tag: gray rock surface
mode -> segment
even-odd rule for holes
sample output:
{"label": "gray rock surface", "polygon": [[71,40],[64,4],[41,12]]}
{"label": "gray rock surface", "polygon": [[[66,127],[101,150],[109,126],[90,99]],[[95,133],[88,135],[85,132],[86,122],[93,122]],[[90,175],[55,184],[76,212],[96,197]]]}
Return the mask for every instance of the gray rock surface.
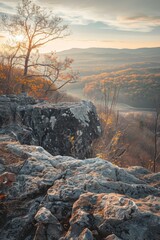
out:
{"label": "gray rock surface", "polygon": [[[46,234],[47,239],[60,239],[60,238],[63,233],[63,229],[61,225],[57,219],[49,210],[44,207],[43,207],[39,209],[39,210],[35,216],[35,220],[38,222],[37,227],[36,233],[34,239],[40,240],[41,238],[42,240],[44,239],[44,235]],[[45,234],[42,233],[42,229],[45,230],[46,233]]]}
{"label": "gray rock surface", "polygon": [[86,228],[93,229],[97,230],[102,239],[103,239],[108,235],[113,233],[121,239],[128,240],[138,240],[147,239],[145,240],[154,239],[158,239],[160,231],[159,229],[160,225],[160,219],[159,215],[158,210],[153,212],[151,209],[155,208],[159,202],[160,198],[155,198],[149,205],[150,196],[142,199],[141,198],[137,200],[126,197],[127,196],[112,193],[110,194],[101,194],[87,193],[81,195],[79,199],[74,203],[72,211],[72,216],[70,220],[70,228],[68,232],[67,239],[76,239],[79,234]]}
{"label": "gray rock surface", "polygon": [[34,105],[19,107],[18,111],[24,125],[32,129],[32,133],[34,137],[38,141],[38,145],[43,147],[49,152],[54,155],[66,155],[72,156],[83,159],[90,156],[91,152],[91,147],[92,141],[96,138],[101,135],[101,129],[98,117],[94,106],[91,102],[83,101],[78,103],[63,103],[57,104],[41,103]]}
{"label": "gray rock surface", "polygon": [[17,110],[18,106],[23,105],[35,104],[37,102],[31,97],[29,97],[23,94],[19,95],[1,95],[0,98],[0,128],[1,128],[6,125],[14,122],[14,123],[16,122],[17,114]]}
{"label": "gray rock surface", "polygon": [[74,103],[66,103],[52,104],[44,101],[38,102],[32,98],[22,94],[18,96],[14,95],[0,96],[0,134],[9,134],[22,144],[34,145],[41,146],[53,155],[63,155],[72,156],[83,159],[91,156],[91,145],[94,140],[101,135],[101,128],[95,107],[91,102],[85,101]]}
{"label": "gray rock surface", "polygon": [[110,235],[109,236],[104,239],[106,240],[123,240],[119,238],[114,234],[112,234]]}
{"label": "gray rock surface", "polygon": [[[159,240],[160,232],[160,192],[158,187],[152,184],[159,181],[159,174],[147,174],[147,180],[143,174],[136,176],[135,172],[117,167],[111,163],[98,158],[81,160],[66,156],[53,156],[41,147],[33,146],[21,145],[17,143],[9,143],[8,150],[14,154],[23,159],[25,155],[25,160],[17,164],[5,165],[6,170],[13,170],[17,175],[16,181],[7,191],[7,197],[4,202],[8,210],[5,217],[5,211],[3,211],[3,223],[0,230],[0,240],[46,240],[50,239],[65,240],[93,240],[101,239],[124,240]],[[145,169],[141,169],[141,173],[146,171]]]}

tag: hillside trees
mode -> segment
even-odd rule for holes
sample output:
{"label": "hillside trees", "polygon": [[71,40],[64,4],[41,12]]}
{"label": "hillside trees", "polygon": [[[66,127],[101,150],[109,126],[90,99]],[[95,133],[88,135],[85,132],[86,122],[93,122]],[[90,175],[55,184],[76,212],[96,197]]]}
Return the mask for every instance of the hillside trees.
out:
{"label": "hillside trees", "polygon": [[121,78],[118,82],[116,78],[109,77],[105,77],[104,74],[100,74],[100,78],[96,81],[86,82],[84,89],[84,94],[93,100],[97,106],[97,108],[102,127],[102,136],[94,142],[93,147],[93,156],[101,157],[101,158],[109,160],[116,164],[120,163],[119,159],[121,158],[123,154],[127,151],[128,145],[123,143],[123,138],[125,129],[119,125],[119,112],[115,110],[118,102],[118,98],[122,84]]}
{"label": "hillside trees", "polygon": [[[95,141],[93,148],[93,156],[97,156],[111,161],[120,166],[133,165],[140,165],[149,169],[155,172],[159,171],[160,163],[160,76],[159,69],[138,69],[138,74],[136,70],[127,69],[124,73],[124,71],[107,73],[108,72],[95,75],[82,77],[82,82],[86,96],[94,100],[100,109],[99,115],[102,125],[103,132],[101,138]],[[117,100],[120,94],[120,102],[126,98],[126,104],[132,99],[132,103],[139,105],[143,103],[142,107],[153,107],[147,111],[141,109],[133,109],[133,112],[128,113],[122,112],[122,115],[115,111]]]}
{"label": "hillside trees", "polygon": [[1,92],[5,94],[8,94],[13,91],[13,82],[15,79],[13,80],[13,68],[15,68],[17,64],[18,57],[17,56],[20,49],[20,45],[19,43],[16,47],[14,46],[5,45],[4,48],[5,49],[2,53],[1,51],[0,62],[0,72],[1,72],[0,76],[0,80]]}
{"label": "hillside trees", "polygon": [[88,76],[83,77],[81,87],[86,86],[84,88],[84,92],[87,96],[91,97],[95,97],[95,88],[96,90],[96,99],[100,101],[102,97],[102,92],[99,90],[103,88],[99,83],[103,81],[107,83],[109,81],[115,84],[118,90],[119,83],[121,90],[119,96],[119,101],[135,107],[146,107],[155,108],[155,100],[154,102],[155,97],[160,99],[160,69],[152,68],[137,68],[139,69],[134,68],[130,68],[129,69],[127,65],[125,70],[117,71],[116,69],[111,72],[106,72],[94,75]]}
{"label": "hillside trees", "polygon": [[50,81],[45,79],[41,77],[33,77],[29,79],[24,83],[24,79],[22,77],[22,69],[13,67],[13,65],[7,65],[6,62],[3,58],[0,63],[0,94],[19,94],[21,93],[22,85],[23,84],[27,90],[27,92],[28,94],[37,98],[43,98],[43,99],[50,96],[48,92],[46,95],[46,90],[50,87],[51,87],[51,90],[56,90],[56,88],[54,85],[50,86],[50,85]]}
{"label": "hillside trees", "polygon": [[22,76],[23,80],[21,92],[27,91],[26,86],[26,82],[30,79],[34,77],[41,77],[48,80],[50,83],[48,89],[50,91],[55,82],[59,82],[57,88],[59,89],[63,87],[67,83],[75,81],[77,78],[77,74],[73,72],[71,67],[72,61],[71,59],[67,58],[63,61],[58,60],[55,54],[51,53],[46,56],[40,57],[39,52],[39,48],[41,48],[48,43],[59,38],[63,38],[69,34],[67,25],[64,25],[62,19],[58,17],[53,15],[53,13],[46,10],[35,4],[29,0],[22,0],[18,6],[16,15],[10,16],[3,15],[2,19],[5,30],[8,31],[9,35],[13,37],[11,38],[16,41],[20,38],[19,45],[14,45],[15,50],[18,54],[16,56],[19,60],[19,65],[23,70]]}

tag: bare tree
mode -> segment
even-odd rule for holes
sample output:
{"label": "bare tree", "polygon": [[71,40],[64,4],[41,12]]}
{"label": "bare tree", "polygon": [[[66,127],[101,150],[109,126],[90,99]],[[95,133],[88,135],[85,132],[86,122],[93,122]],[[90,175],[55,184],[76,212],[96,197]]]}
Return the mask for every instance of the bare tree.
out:
{"label": "bare tree", "polygon": [[108,82],[107,80],[102,82],[104,83],[101,86],[101,91],[103,99],[102,100],[104,103],[104,111],[107,117],[107,118],[111,115],[112,115],[113,112],[115,112],[115,110],[118,100],[120,89],[120,84],[116,83],[112,82],[114,83]]}
{"label": "bare tree", "polygon": [[[23,78],[26,79],[32,75],[31,72],[39,67],[43,67],[43,71],[33,74],[35,75],[47,78],[52,82],[51,85],[57,81],[62,79],[62,73],[60,77],[60,72],[66,70],[64,71],[71,69],[71,62],[69,59],[65,59],[64,62],[58,62],[56,58],[51,54],[50,58],[50,62],[45,63],[41,61],[39,57],[36,59],[31,57],[33,53],[37,52],[39,48],[54,40],[62,38],[69,34],[68,30],[68,26],[63,24],[62,18],[56,16],[50,11],[45,10],[41,7],[29,0],[22,0],[20,4],[18,4],[17,10],[17,14],[11,17],[7,16],[3,16],[2,20],[5,27],[10,33],[14,37],[19,36],[23,36],[23,41],[20,42],[21,56],[22,63],[23,69]],[[70,71],[70,79],[67,71],[67,77],[66,81],[64,76],[64,83],[60,85],[63,87],[66,83],[74,81],[77,76]],[[22,92],[25,92],[25,85],[22,85]]]}
{"label": "bare tree", "polygon": [[[73,83],[78,77],[78,73],[73,71],[72,70],[71,63],[72,65],[73,60],[69,58],[65,58],[64,60],[59,60],[56,54],[56,53],[51,52],[53,53],[47,54],[45,55],[43,61],[39,62],[39,57],[37,57],[37,60],[27,66],[35,71],[28,73],[27,77],[29,78],[36,77],[42,77],[40,76],[47,78],[50,82],[47,86],[45,90],[45,95],[52,91],[61,89],[63,87],[68,83]],[[53,86],[56,82],[57,84],[55,88],[53,88]]]}
{"label": "bare tree", "polygon": [[2,53],[1,51],[0,60],[0,64],[5,75],[5,81],[1,82],[1,88],[3,88],[3,92],[4,94],[8,94],[14,90],[10,88],[12,88],[12,83],[11,85],[13,78],[13,70],[17,65],[19,61],[19,58],[20,44],[14,45],[15,46],[5,44],[3,47],[4,51]]}

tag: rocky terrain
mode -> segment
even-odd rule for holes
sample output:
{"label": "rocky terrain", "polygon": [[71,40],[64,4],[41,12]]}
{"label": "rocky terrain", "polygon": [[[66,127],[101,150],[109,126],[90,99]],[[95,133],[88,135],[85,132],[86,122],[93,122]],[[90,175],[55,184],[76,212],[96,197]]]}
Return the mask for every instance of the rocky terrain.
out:
{"label": "rocky terrain", "polygon": [[41,146],[53,155],[68,155],[83,159],[91,155],[91,145],[94,139],[95,139],[101,135],[101,128],[95,107],[91,102],[85,101],[74,103],[64,103],[54,104],[43,101],[39,102],[30,97],[24,95],[14,96],[16,95],[0,96],[0,133],[12,133],[21,144],[36,145]]}
{"label": "rocky terrain", "polygon": [[88,240],[93,239],[152,240],[158,240],[160,235],[160,197],[159,184],[160,174],[158,173],[154,174],[143,168],[139,167],[135,167],[127,169],[123,169],[113,165],[111,163],[98,158],[81,160],[65,156],[53,156],[46,151],[42,147],[36,146],[21,145],[17,142],[8,142],[9,136],[1,137],[3,146],[11,156],[17,156],[17,160],[12,163],[5,163],[5,158],[0,165],[1,172],[5,171],[9,171],[16,174],[16,181],[12,186],[5,190],[6,194],[5,200],[3,200],[4,208],[1,207],[0,215],[1,221],[0,239],[7,240],[38,240],[59,239],[64,240],[71,239]]}
{"label": "rocky terrain", "polygon": [[[11,186],[2,188],[3,200],[1,196],[0,211],[0,239],[3,240],[160,240],[160,173],[153,174],[146,169],[141,167],[133,167],[126,169],[120,168],[103,159],[97,158],[90,158],[82,159],[59,155],[54,156],[42,147],[34,145],[22,145],[19,141],[17,132],[13,130],[4,134],[5,128],[1,125],[0,146],[0,173],[7,171],[16,174],[16,180]],[[23,118],[25,124],[28,115],[34,125],[33,132],[40,122],[39,117],[43,118],[46,107],[39,109],[39,105],[32,105],[28,107],[27,116]],[[91,104],[82,103],[77,105],[77,109],[82,108],[85,112],[85,116],[78,118],[86,131],[90,122],[86,116],[89,111]],[[78,110],[69,116],[82,116]],[[38,119],[36,122],[34,111],[38,112]],[[97,134],[100,127],[97,119]],[[53,121],[49,127],[54,127]],[[13,129],[13,121],[10,128]],[[60,111],[58,107],[55,111]],[[46,122],[50,122],[49,117]],[[52,106],[51,111],[54,111]],[[29,128],[33,127],[26,125]],[[22,110],[23,106],[19,108]]]}

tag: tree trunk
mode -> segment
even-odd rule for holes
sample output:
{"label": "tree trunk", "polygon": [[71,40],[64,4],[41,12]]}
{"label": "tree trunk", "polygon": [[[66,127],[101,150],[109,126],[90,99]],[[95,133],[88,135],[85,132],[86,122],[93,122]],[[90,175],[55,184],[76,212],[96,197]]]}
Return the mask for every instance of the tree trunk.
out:
{"label": "tree trunk", "polygon": [[[23,74],[24,80],[26,79],[28,72],[28,65],[31,51],[31,50],[29,47],[27,54],[25,58],[24,70]],[[22,90],[21,88],[22,93],[26,93],[26,87],[25,83],[23,84],[22,85]]]}

